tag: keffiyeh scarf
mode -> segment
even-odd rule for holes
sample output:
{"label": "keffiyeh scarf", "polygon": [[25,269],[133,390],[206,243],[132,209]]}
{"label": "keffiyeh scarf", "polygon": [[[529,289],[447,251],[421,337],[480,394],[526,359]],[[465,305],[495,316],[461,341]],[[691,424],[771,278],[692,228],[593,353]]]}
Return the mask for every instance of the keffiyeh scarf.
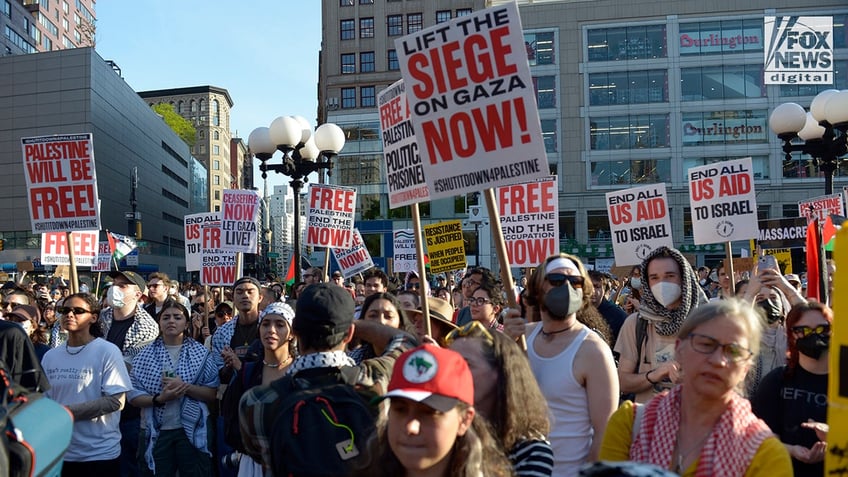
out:
{"label": "keffiyeh scarf", "polygon": [[[641,289],[641,304],[640,309],[641,317],[654,323],[657,333],[663,336],[676,336],[681,325],[692,309],[707,302],[706,296],[699,284],[698,279],[692,267],[683,255],[675,249],[666,247],[658,247],[645,258],[642,264],[641,271],[644,284]],[[648,263],[657,256],[667,256],[677,262],[681,273],[681,302],[677,309],[669,310],[658,302],[647,285],[648,279]]]}

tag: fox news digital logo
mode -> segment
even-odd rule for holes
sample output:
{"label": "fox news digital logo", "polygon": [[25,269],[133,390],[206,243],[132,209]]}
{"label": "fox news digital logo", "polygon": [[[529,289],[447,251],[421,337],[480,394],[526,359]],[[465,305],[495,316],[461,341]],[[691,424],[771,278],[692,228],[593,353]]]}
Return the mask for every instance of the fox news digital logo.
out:
{"label": "fox news digital logo", "polygon": [[826,85],[833,84],[834,78],[833,70],[832,17],[791,16],[787,17],[764,17],[765,49],[765,84],[819,84]]}

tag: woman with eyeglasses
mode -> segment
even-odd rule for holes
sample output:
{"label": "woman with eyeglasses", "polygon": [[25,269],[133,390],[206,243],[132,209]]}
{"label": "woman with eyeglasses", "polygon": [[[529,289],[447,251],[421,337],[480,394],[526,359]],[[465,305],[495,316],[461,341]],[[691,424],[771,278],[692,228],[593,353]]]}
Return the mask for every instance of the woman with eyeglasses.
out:
{"label": "woman with eyeglasses", "polygon": [[762,324],[758,313],[748,304],[736,299],[728,299],[713,302],[694,309],[681,325],[675,341],[675,358],[685,371],[674,387],[657,395],[642,406],[627,400],[611,417],[604,438],[600,455],[601,460],[621,461],[628,460],[656,465],[684,476],[707,475],[783,477],[793,475],[787,451],[765,423],[752,412],[749,401],[740,396],[739,391],[759,349]]}
{"label": "woman with eyeglasses", "polygon": [[826,449],[826,442],[819,438],[816,427],[827,422],[827,396],[829,365],[829,350],[833,312],[828,306],[817,302],[797,303],[786,316],[786,333],[789,358],[786,366],[775,369],[763,378],[752,400],[754,410],[780,438],[791,455],[795,476],[824,476],[823,461]]}
{"label": "woman with eyeglasses", "polygon": [[120,349],[103,338],[103,331],[99,322],[99,309],[96,298],[89,294],[78,293],[68,296],[58,310],[63,327],[68,332],[68,339],[64,344],[47,352],[41,362],[51,387],[46,393],[49,398],[66,406],[74,418],[74,428],[71,442],[64,456],[62,476],[120,475],[121,432],[119,428],[120,410],[125,406],[125,394],[133,388]]}
{"label": "woman with eyeglasses", "polygon": [[498,321],[499,315],[505,304],[503,289],[500,283],[484,281],[472,294],[468,301],[470,308],[472,320],[480,323],[489,328],[493,328],[503,332],[503,324]]}

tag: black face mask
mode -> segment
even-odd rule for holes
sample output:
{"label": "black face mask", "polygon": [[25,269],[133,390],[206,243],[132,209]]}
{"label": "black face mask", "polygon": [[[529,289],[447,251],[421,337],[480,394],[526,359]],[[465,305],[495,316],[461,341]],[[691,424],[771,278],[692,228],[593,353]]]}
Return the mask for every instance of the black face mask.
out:
{"label": "black face mask", "polygon": [[764,311],[768,324],[772,324],[779,321],[783,319],[782,310],[779,302],[769,299],[757,301],[757,305]]}
{"label": "black face mask", "polygon": [[551,289],[544,295],[544,305],[551,317],[562,320],[579,310],[583,302],[583,294],[582,289],[576,289],[571,287],[570,283],[567,281],[562,285]]}
{"label": "black face mask", "polygon": [[830,335],[812,333],[811,335],[796,339],[796,346],[799,352],[804,355],[816,360],[826,351],[828,350],[830,342]]}

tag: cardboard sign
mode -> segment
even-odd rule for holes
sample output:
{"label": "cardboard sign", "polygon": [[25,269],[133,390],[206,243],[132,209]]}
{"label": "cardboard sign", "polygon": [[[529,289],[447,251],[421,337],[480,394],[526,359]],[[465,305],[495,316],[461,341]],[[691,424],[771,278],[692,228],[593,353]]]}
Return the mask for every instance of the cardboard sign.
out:
{"label": "cardboard sign", "polygon": [[257,224],[259,217],[261,199],[256,191],[236,189],[225,189],[223,193],[221,215],[221,249],[226,251],[235,252],[256,253],[258,241]]}
{"label": "cardboard sign", "polygon": [[214,253],[204,250],[201,255],[200,284],[210,286],[232,286],[239,274],[236,267],[237,264],[235,252],[225,253]]}
{"label": "cardboard sign", "polygon": [[770,255],[774,255],[778,263],[779,269],[783,274],[789,274],[793,273],[791,250],[787,248],[783,248],[779,249],[763,249],[764,254]]}
{"label": "cardboard sign", "polygon": [[352,244],[351,248],[345,249],[332,248],[333,254],[344,278],[348,278],[352,276],[374,267],[374,263],[368,250],[362,240],[361,234],[358,229],[354,229]]}
{"label": "cardboard sign", "polygon": [[[236,252],[228,252],[221,249],[222,242],[221,237],[222,232],[220,222],[221,212],[213,212],[186,216],[185,220],[188,224],[186,228],[186,256],[187,270],[192,271],[188,266],[190,255],[193,261],[197,260],[201,284],[211,286],[231,286],[240,274],[236,266]],[[189,239],[192,244],[192,252],[189,254]],[[199,248],[195,245],[199,244]]]}
{"label": "cardboard sign", "polygon": [[616,266],[640,264],[652,251],[661,246],[674,248],[668,208],[665,182],[611,192],[605,195],[610,224]]}
{"label": "cardboard sign", "polygon": [[444,198],[544,177],[549,174],[544,144],[518,9],[514,1],[502,6],[477,11],[397,39],[395,43],[426,179],[432,198]]}
{"label": "cardboard sign", "polygon": [[762,248],[801,248],[806,246],[806,219],[802,218],[784,218],[778,219],[759,220],[758,224],[759,230],[758,245]]}
{"label": "cardboard sign", "polygon": [[23,163],[27,185],[28,203],[33,233],[97,230],[101,228],[95,169],[92,134],[74,134],[21,138]]}
{"label": "cardboard sign", "polygon": [[[839,475],[844,470],[846,463],[844,454],[835,451],[848,448],[848,320],[837,318],[832,322],[829,356],[829,365],[827,421],[830,425],[827,439],[828,447],[825,457],[825,469],[823,475],[832,476]],[[836,261],[836,270],[834,278],[834,290],[848,290],[848,228],[843,228],[837,232],[833,257]],[[838,292],[832,297],[834,315],[838,317],[848,316],[848,293]]]}
{"label": "cardboard sign", "polygon": [[91,272],[110,272],[112,255],[109,243],[108,241],[100,241],[98,244],[98,250],[94,262],[91,267]]}
{"label": "cardboard sign", "polygon": [[534,267],[542,263],[547,257],[559,252],[558,209],[558,184],[556,176],[550,176],[540,180],[498,188],[496,195],[499,208],[500,220],[510,265],[514,267]]}
{"label": "cardboard sign", "polygon": [[309,188],[309,206],[307,217],[304,243],[308,246],[327,247],[347,249],[351,246],[354,228],[354,220],[356,201],[356,188],[319,184],[312,184]]}
{"label": "cardboard sign", "polygon": [[829,215],[843,215],[843,205],[842,194],[836,193],[837,194],[826,195],[817,197],[803,201],[799,201],[799,215],[808,221],[814,218],[818,219],[822,221]]}
{"label": "cardboard sign", "polygon": [[[41,234],[41,263],[44,265],[70,265],[69,251],[67,244],[67,234],[64,232],[52,232]],[[76,266],[91,266],[97,253],[99,231],[95,230],[77,231],[72,233],[72,241],[74,249]]]}
{"label": "cardboard sign", "polygon": [[412,271],[417,273],[417,258],[415,244],[415,235],[413,229],[401,229],[393,231],[393,271],[397,273],[404,273]]}
{"label": "cardboard sign", "polygon": [[199,271],[201,268],[201,254],[205,246],[211,249],[221,249],[220,236],[221,236],[220,221],[220,212],[211,212],[188,215],[184,216],[185,255],[186,271]]}
{"label": "cardboard sign", "polygon": [[466,258],[461,220],[442,222],[425,226],[424,231],[431,273],[439,273],[462,269],[466,268]]}
{"label": "cardboard sign", "polygon": [[412,124],[403,80],[399,80],[377,95],[380,115],[380,122],[388,190],[389,208],[395,208],[429,200],[430,196],[418,150],[418,145]]}
{"label": "cardboard sign", "polygon": [[698,245],[752,239],[758,236],[756,196],[754,186],[752,159],[748,158],[714,163],[689,169],[688,174],[690,204],[692,212],[694,243]]}

